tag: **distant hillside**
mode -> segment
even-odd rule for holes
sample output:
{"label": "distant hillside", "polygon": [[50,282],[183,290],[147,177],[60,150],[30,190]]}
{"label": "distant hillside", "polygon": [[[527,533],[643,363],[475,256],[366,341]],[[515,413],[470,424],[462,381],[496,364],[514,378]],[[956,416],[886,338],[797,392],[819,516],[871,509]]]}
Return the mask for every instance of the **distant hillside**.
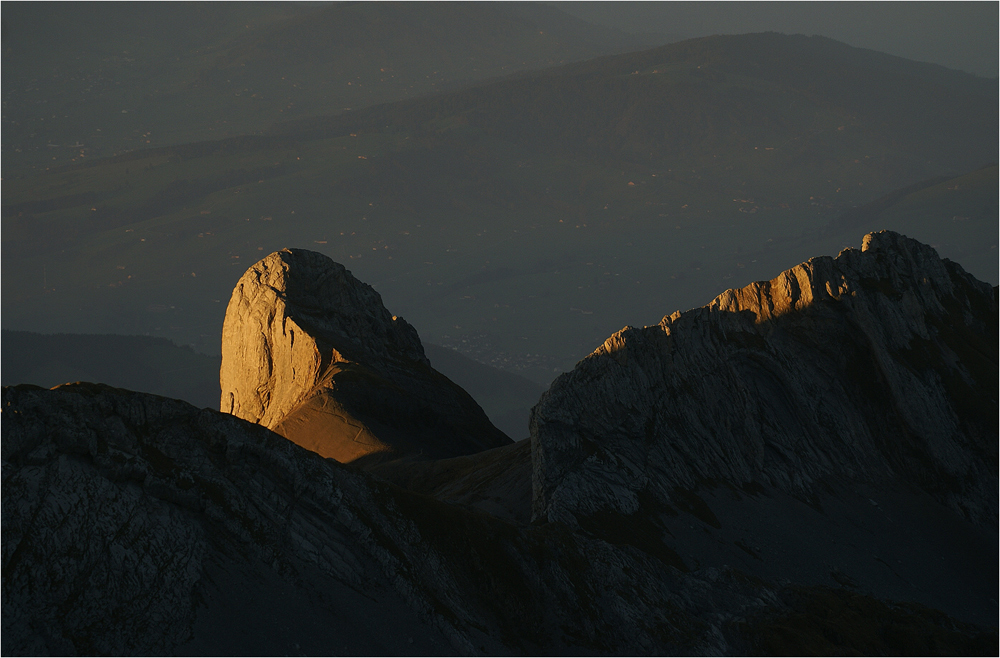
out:
{"label": "distant hillside", "polygon": [[[987,164],[997,155],[993,144],[974,142],[974,130],[996,131],[994,113],[983,113],[998,98],[995,81],[854,47],[824,38],[766,33],[696,39],[637,53],[629,53],[518,76],[478,88],[368,110],[353,116],[291,123],[276,130],[282,134],[337,134],[343,125],[382,131],[387,123],[410,130],[446,119],[537,150],[555,150],[572,157],[609,157],[654,167],[689,166],[708,167],[716,179],[731,165],[734,174],[718,182],[741,185],[755,169],[765,169],[752,178],[755,188],[766,183],[768,173],[785,173],[793,166],[806,167],[803,177],[829,169],[842,178],[856,177],[859,164],[878,167],[889,185],[897,185],[929,168],[962,171],[972,163]],[[740,162],[755,155],[768,158]],[[876,162],[854,162],[858,157]]]}
{"label": "distant hillside", "polygon": [[852,231],[865,230],[876,227],[903,232],[929,244],[952,260],[962,263],[966,269],[993,283],[997,284],[998,244],[998,220],[1000,214],[998,203],[998,182],[1000,175],[997,164],[954,178],[935,178],[904,189],[848,211],[831,222],[825,231],[843,237]]}
{"label": "distant hillside", "polygon": [[42,7],[31,3],[3,4],[4,175],[22,166],[44,167],[123,151],[256,132],[282,118],[335,113],[468,84],[473,81],[653,45],[645,38],[596,27],[551,7],[517,3],[321,3],[228,2],[224,3],[64,3]]}
{"label": "distant hillside", "polygon": [[529,435],[528,422],[531,409],[544,391],[544,387],[526,378],[475,361],[454,350],[427,343],[423,343],[424,350],[433,367],[463,388],[481,405],[495,425],[515,441],[525,438]]}
{"label": "distant hillside", "polygon": [[[83,314],[82,308],[115,308],[115,323],[215,351],[225,300],[240,273],[265,254],[290,245],[321,250],[371,284],[428,340],[546,384],[626,322],[637,325],[658,323],[664,308],[688,309],[722,288],[744,285],[790,263],[846,246],[823,227],[858,206],[931,177],[955,177],[997,161],[997,85],[971,75],[846,46],[825,38],[769,34],[705,38],[501,79],[480,86],[335,115],[280,123],[264,134],[145,150],[4,181],[3,293],[5,326],[27,329],[107,331],[102,315]],[[957,249],[978,248],[984,238],[953,222]],[[884,227],[858,224],[844,239]],[[979,195],[988,196],[997,179],[985,177]],[[910,234],[908,214],[893,228]]]}
{"label": "distant hillside", "polygon": [[181,347],[163,338],[143,336],[63,334],[45,335],[27,332],[3,330],[0,339],[2,350],[2,385],[33,384],[47,388],[66,383],[80,381],[95,382],[184,400],[196,406],[217,409],[219,405],[219,358],[197,353],[189,347]]}

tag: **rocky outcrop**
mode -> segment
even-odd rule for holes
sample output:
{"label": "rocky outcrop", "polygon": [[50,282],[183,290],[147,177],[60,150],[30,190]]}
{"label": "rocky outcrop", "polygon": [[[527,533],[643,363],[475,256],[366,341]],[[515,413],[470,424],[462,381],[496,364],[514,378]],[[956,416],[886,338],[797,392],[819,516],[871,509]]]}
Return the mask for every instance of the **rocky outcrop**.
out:
{"label": "rocky outcrop", "polygon": [[[866,237],[864,251],[807,262],[770,282],[728,292],[703,309],[669,317],[658,327],[622,331],[555,385],[533,411],[532,440],[445,459],[372,461],[367,472],[320,457],[255,422],[165,398],[92,384],[2,389],[2,654],[577,654],[895,654],[996,655],[996,293],[919,244],[889,233]],[[230,387],[232,402],[258,422],[274,407],[292,410],[270,421],[278,428],[304,406],[289,391],[342,406],[352,421],[414,432],[407,413],[441,391],[404,324],[383,313],[341,267],[299,283],[291,272],[303,251],[270,256],[230,304],[229,339],[242,334],[261,343],[247,351],[263,368],[255,388]],[[331,291],[340,291],[345,317],[330,308]],[[298,389],[301,371],[318,383]]]}
{"label": "rocky outcrop", "polygon": [[997,522],[997,420],[998,322],[996,289],[969,276],[959,265],[939,258],[932,248],[890,231],[865,235],[862,250],[847,249],[836,258],[814,258],[772,279],[723,293],[707,306],[664,318],[659,325],[638,329],[626,327],[555,382],[532,411],[534,518],[577,525],[604,513],[631,516],[652,509],[685,508],[685,496],[703,483],[768,487],[809,500],[832,477],[857,482],[894,482],[915,486],[972,523],[995,533]]}
{"label": "rocky outcrop", "polygon": [[719,652],[728,646],[722,627],[745,608],[767,611],[760,602],[778,600],[766,587],[751,591],[727,573],[712,573],[712,581],[664,569],[657,559],[554,528],[518,530],[504,522],[407,493],[300,448],[260,426],[184,402],[84,383],[47,390],[23,386],[3,390],[3,654],[73,654],[332,653],[367,654],[564,652],[587,647],[612,653]]}
{"label": "rocky outcrop", "polygon": [[222,336],[221,410],[269,428],[304,447],[342,462],[375,461],[405,457],[447,458],[508,444],[512,441],[494,427],[472,398],[429,365],[415,328],[386,310],[377,292],[351,275],[343,266],[318,253],[296,249],[287,249],[271,254],[251,267],[236,285],[226,313]]}

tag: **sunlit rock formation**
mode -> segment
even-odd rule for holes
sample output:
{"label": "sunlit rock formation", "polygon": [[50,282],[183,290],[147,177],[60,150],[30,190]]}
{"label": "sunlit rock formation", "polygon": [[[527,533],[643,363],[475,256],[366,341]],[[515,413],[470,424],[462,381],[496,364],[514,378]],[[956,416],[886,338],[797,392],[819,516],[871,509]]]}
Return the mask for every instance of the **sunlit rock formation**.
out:
{"label": "sunlit rock formation", "polygon": [[724,292],[707,306],[664,318],[659,325],[639,329],[626,327],[553,384],[532,412],[533,470],[533,514],[536,519],[586,525],[599,515],[631,516],[686,506],[685,498],[696,486],[714,482],[736,487],[765,486],[809,500],[831,476],[855,482],[910,484],[981,528],[997,529],[998,451],[997,415],[998,327],[997,290],[971,277],[958,264],[939,258],[933,248],[889,231],[865,235],[862,250],[847,249],[836,258],[813,258],[771,280]]}
{"label": "sunlit rock formation", "polygon": [[251,267],[236,284],[222,328],[221,410],[265,426],[319,454],[345,462],[406,457],[446,458],[509,444],[511,440],[493,426],[479,406],[464,391],[431,367],[413,326],[386,311],[377,292],[323,254],[299,249],[287,249],[271,254]]}

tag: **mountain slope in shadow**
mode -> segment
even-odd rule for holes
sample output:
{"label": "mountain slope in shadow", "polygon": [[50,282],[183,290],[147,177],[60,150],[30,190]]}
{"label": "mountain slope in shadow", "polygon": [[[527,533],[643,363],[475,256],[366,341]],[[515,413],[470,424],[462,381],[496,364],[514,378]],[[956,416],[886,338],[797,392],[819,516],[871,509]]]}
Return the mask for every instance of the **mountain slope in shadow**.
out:
{"label": "mountain slope in shadow", "polygon": [[[578,526],[610,540],[615,537],[650,551],[672,550],[694,565],[740,564],[750,572],[769,578],[782,573],[795,582],[839,583],[891,598],[914,600],[984,622],[998,610],[991,594],[995,573],[997,510],[997,289],[975,279],[928,246],[886,230],[865,236],[862,250],[845,250],[836,258],[816,257],[772,279],[725,292],[704,307],[665,317],[658,325],[623,329],[552,385],[532,411],[533,519]],[[942,545],[938,534],[948,533],[952,547]]]}

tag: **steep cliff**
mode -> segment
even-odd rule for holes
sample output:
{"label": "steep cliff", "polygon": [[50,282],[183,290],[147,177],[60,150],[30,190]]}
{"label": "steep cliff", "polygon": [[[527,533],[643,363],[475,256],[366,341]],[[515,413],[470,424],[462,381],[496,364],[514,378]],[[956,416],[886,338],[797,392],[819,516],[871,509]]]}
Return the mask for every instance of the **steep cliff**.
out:
{"label": "steep cliff", "polygon": [[891,232],[866,235],[861,250],[846,250],[836,258],[814,258],[767,281],[723,293],[707,306],[665,317],[656,327],[624,328],[552,385],[532,411],[533,522],[562,522],[589,536],[627,544],[652,554],[669,553],[688,568],[729,567],[753,577],[862,592],[896,600],[915,601],[982,624],[995,624],[997,568],[998,335],[997,290],[970,277],[959,265],[939,258],[932,248]]}
{"label": "steep cliff", "polygon": [[995,531],[997,523],[997,424],[998,323],[996,290],[970,276],[957,264],[939,258],[932,248],[889,231],[865,235],[862,250],[847,249],[836,258],[814,258],[772,279],[723,293],[707,306],[664,318],[659,325],[638,329],[626,327],[555,382],[532,412],[534,517],[574,524],[600,513],[635,514],[643,506],[683,506],[683,493],[707,482],[767,486],[806,499],[822,490],[823,479],[835,477],[866,483],[895,482],[915,486],[972,523]]}
{"label": "steep cliff", "polygon": [[287,249],[271,254],[251,267],[237,283],[226,313],[222,337],[221,410],[265,426],[311,450],[343,462],[405,457],[446,458],[509,444],[511,440],[494,427],[471,397],[429,365],[415,328],[386,310],[377,292],[351,275],[343,266],[318,253],[296,249]]}

